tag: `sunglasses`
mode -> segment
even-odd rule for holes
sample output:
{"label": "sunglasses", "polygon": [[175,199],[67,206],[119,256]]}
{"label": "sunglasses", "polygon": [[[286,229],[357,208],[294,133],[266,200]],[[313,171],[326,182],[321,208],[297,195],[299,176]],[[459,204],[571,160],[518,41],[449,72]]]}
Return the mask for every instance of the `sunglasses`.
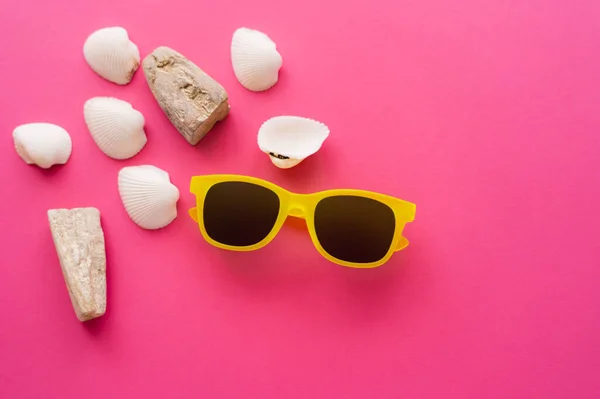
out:
{"label": "sunglasses", "polygon": [[236,251],[251,251],[264,247],[276,236],[288,216],[305,219],[313,243],[322,256],[339,265],[358,268],[370,268],[380,266],[390,259],[393,253],[407,247],[409,242],[402,234],[405,224],[414,220],[416,208],[415,204],[385,195],[362,190],[342,189],[325,191],[309,194],[298,194],[290,192],[270,182],[256,178],[238,175],[208,175],[191,177],[190,191],[196,196],[196,207],[189,211],[190,216],[199,226],[202,235],[207,242],[216,247]]}

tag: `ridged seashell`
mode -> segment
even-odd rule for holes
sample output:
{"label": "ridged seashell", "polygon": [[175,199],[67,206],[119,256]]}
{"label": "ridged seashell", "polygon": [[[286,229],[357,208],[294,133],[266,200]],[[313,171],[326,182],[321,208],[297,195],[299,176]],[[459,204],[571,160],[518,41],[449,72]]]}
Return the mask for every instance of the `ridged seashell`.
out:
{"label": "ridged seashell", "polygon": [[13,137],[16,151],[21,158],[28,164],[35,164],[40,167],[46,169],[57,164],[65,164],[68,160],[72,151],[72,141],[68,132],[63,127],[48,123],[31,123],[18,126],[13,132]]}
{"label": "ridged seashell", "polygon": [[84,118],[92,137],[102,152],[111,158],[121,160],[131,158],[141,151],[147,142],[147,138],[144,129],[145,120],[143,115],[138,111],[134,109],[130,103],[116,98],[108,97],[95,97],[87,101],[84,105]]}
{"label": "ridged seashell", "polygon": [[246,28],[239,28],[234,33],[231,45],[231,58],[234,72],[239,82],[247,89],[253,91],[263,91],[268,89],[277,83],[279,70],[282,65],[282,58],[276,49],[276,44],[265,34],[259,31]]}
{"label": "ridged seashell", "polygon": [[89,65],[97,74],[106,79],[117,84],[124,85],[130,82],[140,63],[140,54],[137,46],[129,39],[127,31],[121,27],[107,27],[93,32],[87,39],[83,48],[84,56]]}
{"label": "ridged seashell", "polygon": [[293,116],[279,116],[270,119],[263,123],[258,132],[258,144],[260,149],[269,155],[273,164],[280,168],[290,168],[298,164],[307,157],[318,151],[329,134],[329,129],[325,124],[308,118]]}
{"label": "ridged seashell", "polygon": [[121,169],[118,175],[118,189],[126,211],[132,220],[139,226],[145,229],[158,229],[167,226],[177,217],[177,209],[176,205],[180,194],[178,189],[170,181],[168,173],[154,166],[148,165],[132,166]]}

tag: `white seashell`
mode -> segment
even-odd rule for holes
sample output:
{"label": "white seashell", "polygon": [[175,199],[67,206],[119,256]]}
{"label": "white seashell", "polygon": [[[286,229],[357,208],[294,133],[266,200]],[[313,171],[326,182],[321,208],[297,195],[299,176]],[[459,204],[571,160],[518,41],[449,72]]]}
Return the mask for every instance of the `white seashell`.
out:
{"label": "white seashell", "polygon": [[239,82],[246,88],[252,91],[263,91],[268,89],[277,83],[278,79],[278,72],[282,65],[282,58],[276,49],[276,44],[265,34],[259,31],[246,28],[239,28],[234,33],[231,45],[231,56],[234,72]]}
{"label": "white seashell", "polygon": [[130,82],[140,63],[140,54],[137,46],[129,39],[127,31],[121,27],[107,27],[93,32],[87,39],[83,47],[84,56],[89,65],[97,74],[106,79],[117,84],[124,85]]}
{"label": "white seashell", "polygon": [[134,109],[130,103],[116,98],[108,97],[95,97],[85,102],[84,109],[84,117],[89,130],[94,140],[100,149],[109,157],[120,160],[131,158],[141,151],[147,142],[147,138],[144,131],[145,120],[142,114],[138,111]]}
{"label": "white seashell", "polygon": [[40,167],[46,169],[57,164],[65,164],[68,160],[72,151],[72,141],[68,132],[63,127],[48,123],[31,123],[18,126],[13,132],[13,137],[16,151],[21,158],[28,164],[35,164]]}
{"label": "white seashell", "polygon": [[280,168],[290,168],[298,164],[307,157],[318,151],[329,134],[329,129],[325,124],[308,118],[293,116],[279,116],[270,119],[263,123],[258,132],[258,144],[260,149],[269,155],[273,164]]}
{"label": "white seashell", "polygon": [[170,181],[168,173],[154,166],[148,165],[132,166],[121,169],[118,175],[118,189],[126,211],[132,220],[139,226],[145,229],[158,229],[166,226],[172,222],[177,216],[176,204],[180,195],[179,190]]}

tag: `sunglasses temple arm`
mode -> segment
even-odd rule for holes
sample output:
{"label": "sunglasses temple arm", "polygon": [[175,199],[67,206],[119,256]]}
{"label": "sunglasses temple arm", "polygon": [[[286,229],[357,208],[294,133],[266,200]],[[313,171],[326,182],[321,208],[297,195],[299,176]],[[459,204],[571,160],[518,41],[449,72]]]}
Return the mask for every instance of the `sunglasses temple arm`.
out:
{"label": "sunglasses temple arm", "polygon": [[188,212],[191,218],[197,223],[198,223],[197,212],[197,208],[193,208],[188,211]]}

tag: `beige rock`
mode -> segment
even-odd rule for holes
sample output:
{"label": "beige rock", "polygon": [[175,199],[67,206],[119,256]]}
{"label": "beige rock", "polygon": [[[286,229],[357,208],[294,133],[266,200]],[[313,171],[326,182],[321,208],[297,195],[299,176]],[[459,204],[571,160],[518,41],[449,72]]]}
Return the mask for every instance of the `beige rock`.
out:
{"label": "beige rock", "polygon": [[100,213],[97,208],[88,208],[60,209],[52,209],[48,211],[48,218],[53,239],[72,304],[78,319],[83,322],[103,315],[106,309],[106,263],[104,235],[100,222]]}
{"label": "beige rock", "polygon": [[224,119],[229,113],[228,95],[222,86],[181,54],[167,47],[159,47],[146,57],[142,63],[147,82],[155,98],[171,122],[191,145],[196,145],[213,127],[217,122]]}

